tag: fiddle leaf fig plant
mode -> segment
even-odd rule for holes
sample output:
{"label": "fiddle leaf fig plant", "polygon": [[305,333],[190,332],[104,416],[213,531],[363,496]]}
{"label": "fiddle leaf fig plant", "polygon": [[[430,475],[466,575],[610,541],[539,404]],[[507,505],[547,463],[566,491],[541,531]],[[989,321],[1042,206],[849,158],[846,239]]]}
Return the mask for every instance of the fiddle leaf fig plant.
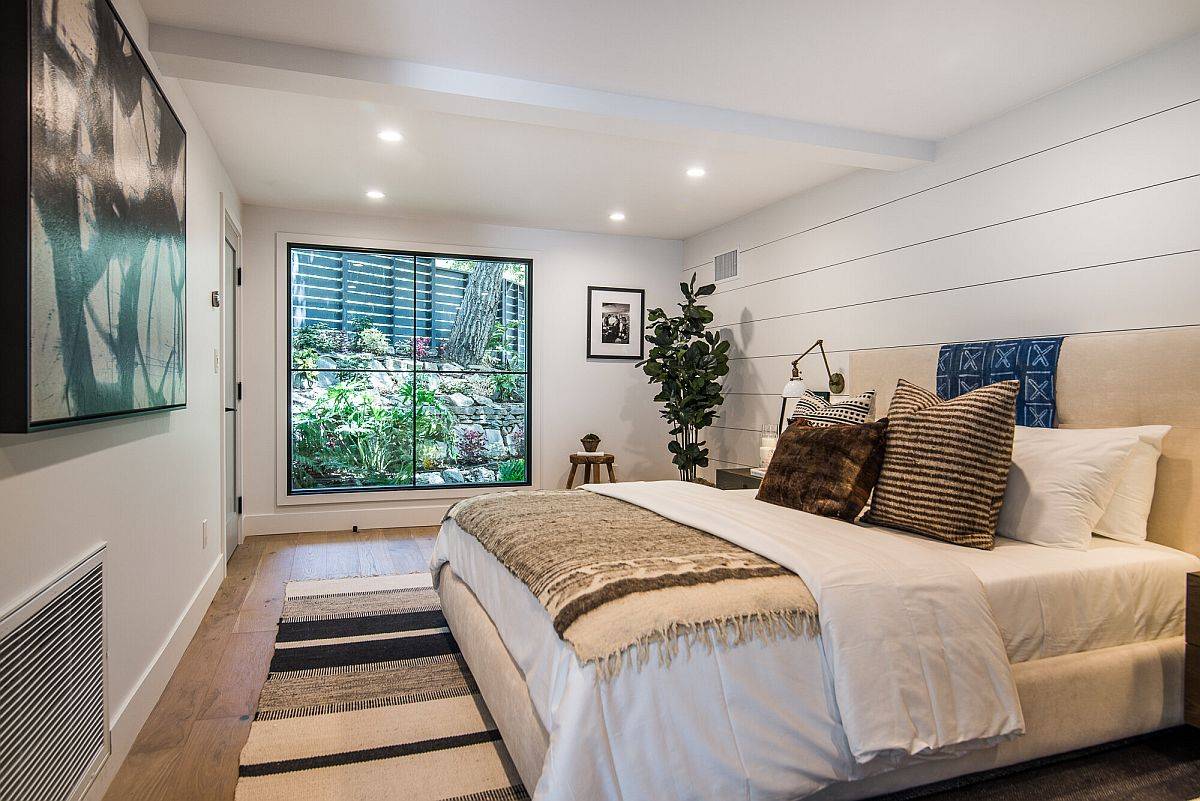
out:
{"label": "fiddle leaf fig plant", "polygon": [[715,292],[714,283],[697,287],[694,274],[690,282],[679,284],[684,299],[678,306],[681,314],[670,316],[661,308],[650,309],[647,316],[652,330],[645,338],[651,346],[646,359],[638,363],[652,384],[661,385],[654,401],[664,404],[660,415],[672,425],[669,432],[675,439],[667,444],[674,464],[678,469],[682,480],[695,481],[697,467],[707,467],[709,449],[699,437],[702,429],[712,424],[723,401],[722,387],[718,380],[728,374],[728,354],[730,343],[722,340],[719,332],[705,329],[714,318],[713,313],[698,300]]}

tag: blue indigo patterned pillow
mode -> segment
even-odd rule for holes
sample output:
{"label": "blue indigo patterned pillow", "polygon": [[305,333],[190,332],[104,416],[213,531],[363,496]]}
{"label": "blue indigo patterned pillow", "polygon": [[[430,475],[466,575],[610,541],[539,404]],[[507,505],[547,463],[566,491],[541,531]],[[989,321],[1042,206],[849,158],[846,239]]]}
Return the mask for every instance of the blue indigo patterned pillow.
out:
{"label": "blue indigo patterned pillow", "polygon": [[1016,380],[1020,382],[1016,411],[1016,424],[1024,426],[1053,428],[1056,422],[1056,370],[1063,337],[1050,337],[965,343],[942,346],[938,360],[936,389],[939,396],[948,400],[975,389],[1006,380]]}

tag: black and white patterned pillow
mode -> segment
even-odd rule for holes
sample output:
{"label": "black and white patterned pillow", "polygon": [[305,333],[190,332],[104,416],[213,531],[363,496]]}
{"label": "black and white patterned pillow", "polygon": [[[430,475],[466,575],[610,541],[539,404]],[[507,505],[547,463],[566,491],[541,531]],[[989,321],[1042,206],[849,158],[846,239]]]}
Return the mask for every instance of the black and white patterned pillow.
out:
{"label": "black and white patterned pillow", "polygon": [[838,425],[856,425],[868,422],[874,406],[875,390],[870,390],[854,397],[831,403],[808,391],[798,399],[789,420],[789,424],[799,418],[805,418],[813,427],[826,427]]}

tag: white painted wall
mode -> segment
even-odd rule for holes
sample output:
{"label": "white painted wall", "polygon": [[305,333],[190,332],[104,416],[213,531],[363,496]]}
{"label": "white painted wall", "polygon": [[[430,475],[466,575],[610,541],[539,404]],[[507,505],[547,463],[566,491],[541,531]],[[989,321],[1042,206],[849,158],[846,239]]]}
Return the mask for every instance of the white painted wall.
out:
{"label": "white painted wall", "polygon": [[[757,465],[758,426],[778,421],[780,392],[795,355],[823,336],[834,369],[847,369],[850,351],[901,345],[1200,324],[1200,37],[1194,37],[1099,74],[941,143],[936,163],[894,174],[863,171],[786,200],[685,241],[684,271],[712,277],[712,255],[737,248],[741,275],[714,296],[715,325],[732,338],[734,354],[722,418],[707,436],[720,465]],[[802,363],[809,384],[823,389],[827,377],[818,355]]]}
{"label": "white painted wall", "polygon": [[[98,798],[162,690],[224,574],[220,526],[220,401],[213,354],[220,342],[219,310],[209,307],[208,293],[219,286],[221,193],[235,218],[241,215],[235,191],[197,117],[176,82],[168,79],[163,86],[188,131],[187,198],[188,407],[183,410],[28,435],[0,435],[0,614],[24,600],[103,541],[109,543],[105,579],[109,644],[109,704],[113,722],[113,754],[92,795]],[[136,0],[117,0],[116,7],[146,54],[147,20]],[[208,547],[201,549],[201,519],[210,523]]]}
{"label": "white painted wall", "polygon": [[567,454],[580,448],[578,438],[591,430],[602,436],[602,449],[615,453],[620,479],[668,478],[675,475],[667,454],[665,428],[651,399],[655,393],[631,362],[589,361],[585,358],[585,309],[587,285],[645,288],[648,307],[675,304],[682,247],[679,241],[464,223],[343,215],[246,206],[244,220],[242,380],[243,392],[245,529],[247,534],[439,523],[455,493],[414,491],[409,499],[381,501],[367,494],[330,503],[283,505],[276,502],[281,438],[276,432],[285,401],[285,388],[278,379],[279,308],[276,279],[286,267],[276,250],[278,233],[301,234],[307,243],[345,242],[425,244],[430,250],[526,256],[534,258],[533,382],[535,486],[563,487],[568,470]]}

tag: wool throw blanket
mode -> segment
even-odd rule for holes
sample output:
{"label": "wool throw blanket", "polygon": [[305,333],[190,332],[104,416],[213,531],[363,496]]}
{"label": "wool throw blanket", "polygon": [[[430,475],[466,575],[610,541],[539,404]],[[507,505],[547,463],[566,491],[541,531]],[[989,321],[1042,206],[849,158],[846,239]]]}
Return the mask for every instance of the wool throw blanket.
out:
{"label": "wool throw blanket", "polygon": [[585,491],[526,491],[478,496],[460,502],[447,514],[529,589],[550,615],[556,633],[571,646],[582,663],[595,663],[603,676],[615,675],[627,662],[645,663],[654,645],[661,663],[668,663],[680,647],[737,644],[753,637],[768,640],[783,636],[818,633],[818,606],[804,582],[788,569],[747,549],[627,502]]}

